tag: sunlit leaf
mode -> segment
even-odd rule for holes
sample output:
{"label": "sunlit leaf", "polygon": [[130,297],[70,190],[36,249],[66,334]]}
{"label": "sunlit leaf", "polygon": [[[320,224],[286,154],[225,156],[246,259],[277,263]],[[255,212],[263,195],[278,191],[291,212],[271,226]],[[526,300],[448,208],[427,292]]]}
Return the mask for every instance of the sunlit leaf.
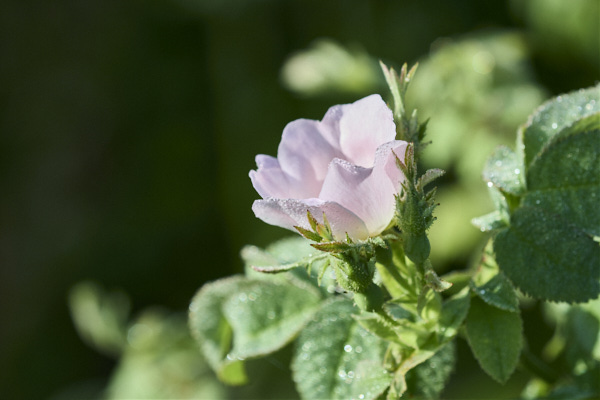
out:
{"label": "sunlit leaf", "polygon": [[515,152],[505,146],[499,146],[488,159],[483,170],[483,177],[485,181],[490,183],[502,191],[508,193],[515,195],[520,195],[524,189],[524,173],[522,164]]}
{"label": "sunlit leaf", "polygon": [[577,226],[590,235],[600,235],[600,112],[580,120],[557,134],[538,154],[532,161],[527,173],[528,191],[523,201],[523,205],[542,208],[548,212],[560,216],[567,223]]}
{"label": "sunlit leaf", "polygon": [[491,241],[485,248],[478,265],[478,269],[471,282],[470,285],[474,293],[487,303],[491,305],[507,311],[515,312],[519,312],[519,301],[515,290],[512,284],[499,269],[494,256]]}
{"label": "sunlit leaf", "polygon": [[523,160],[527,169],[534,159],[552,137],[571,124],[584,117],[600,111],[600,86],[589,88],[556,97],[538,108],[525,125],[520,128],[519,133],[519,150],[523,152]]}
{"label": "sunlit leaf", "polygon": [[250,279],[237,276],[224,279],[205,285],[195,296],[190,306],[190,324],[193,335],[199,343],[208,362],[223,381],[232,384],[244,384],[246,379],[240,364],[246,358],[261,356],[277,350],[291,341],[320,307],[321,296],[318,290],[305,281],[297,279],[271,281]]}
{"label": "sunlit leaf", "polygon": [[386,342],[364,330],[351,316],[355,309],[349,299],[337,298],[322,309],[302,332],[297,341],[297,350],[292,364],[293,378],[303,399],[375,399],[390,385],[391,377],[382,366]]}
{"label": "sunlit leaf", "polygon": [[406,376],[407,392],[414,397],[428,399],[434,399],[439,398],[441,392],[444,388],[449,377],[454,367],[455,359],[455,346],[453,341],[444,346],[430,358],[407,373]]}
{"label": "sunlit leaf", "polygon": [[243,286],[245,281],[242,276],[234,276],[204,285],[194,298],[190,306],[189,320],[192,334],[199,344],[205,358],[211,367],[217,374],[220,380],[231,385],[247,384],[247,377],[243,368],[243,360],[230,359],[226,357],[231,348],[232,329],[222,310],[221,303],[239,288]]}

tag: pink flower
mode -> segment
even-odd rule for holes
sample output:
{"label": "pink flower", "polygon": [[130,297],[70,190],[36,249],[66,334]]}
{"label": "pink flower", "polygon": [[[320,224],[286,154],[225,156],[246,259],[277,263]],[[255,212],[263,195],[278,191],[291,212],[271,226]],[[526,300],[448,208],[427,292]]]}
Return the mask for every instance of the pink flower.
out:
{"label": "pink flower", "polygon": [[254,187],[263,199],[255,201],[252,208],[256,216],[267,223],[293,230],[295,225],[310,230],[307,214],[308,210],[322,224],[324,212],[337,240],[345,239],[346,232],[352,239],[362,240],[379,234],[388,227],[393,218],[395,210],[395,195],[400,189],[400,184],[405,178],[396,165],[394,154],[403,159],[408,143],[395,139],[396,132],[392,113],[379,95],[372,95],[352,103],[331,107],[321,121],[301,119],[289,123],[284,129],[276,158],[260,154],[256,158],[258,169],[250,171],[250,177]]}

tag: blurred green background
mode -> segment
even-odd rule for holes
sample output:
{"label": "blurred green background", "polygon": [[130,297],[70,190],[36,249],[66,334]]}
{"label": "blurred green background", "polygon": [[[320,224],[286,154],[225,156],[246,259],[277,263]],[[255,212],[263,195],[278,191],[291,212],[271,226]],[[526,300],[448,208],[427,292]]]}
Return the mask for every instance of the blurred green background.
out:
{"label": "blurred green background", "polygon": [[[600,0],[522,0],[483,2],[474,0],[305,1],[293,0],[188,0],[28,1],[6,0],[0,3],[0,354],[0,398],[25,399],[93,397],[99,394],[113,375],[113,396],[175,398],[228,395],[217,385],[207,393],[164,391],[173,381],[147,394],[125,387],[134,380],[114,373],[116,367],[138,371],[163,358],[135,359],[134,355],[117,365],[118,356],[132,350],[167,345],[185,331],[185,311],[193,294],[204,282],[242,270],[239,249],[247,242],[261,246],[289,233],[256,220],[250,208],[256,195],[247,176],[258,153],[275,155],[283,126],[297,117],[320,119],[330,105],[353,101],[373,91],[388,96],[377,66],[378,58],[397,67],[404,63],[421,62],[410,98],[423,117],[432,116],[424,164],[449,171],[440,186],[438,219],[431,233],[435,267],[442,271],[465,267],[483,238],[468,220],[492,209],[479,173],[486,157],[496,144],[514,144],[516,129],[539,103],[551,95],[593,85],[600,77]],[[115,347],[78,335],[71,318],[68,299],[71,288],[83,280],[125,293],[107,309],[117,312]],[[478,371],[473,379],[474,360],[460,360],[447,396],[469,393],[481,397],[479,386],[492,384]],[[183,339],[181,358],[169,359],[167,365],[193,365],[196,376],[181,368],[175,380],[182,390],[202,378],[212,382],[211,373],[189,353],[194,346]],[[127,309],[134,317],[165,325],[140,346],[127,320]],[[524,329],[548,334],[540,312],[534,307]],[[92,306],[104,296],[97,286],[84,286],[79,306],[88,292]],[[159,386],[160,370],[139,380],[147,390],[150,381]],[[268,364],[285,371],[285,354]],[[259,396],[239,389],[229,397]],[[149,314],[148,306],[161,306]]]}

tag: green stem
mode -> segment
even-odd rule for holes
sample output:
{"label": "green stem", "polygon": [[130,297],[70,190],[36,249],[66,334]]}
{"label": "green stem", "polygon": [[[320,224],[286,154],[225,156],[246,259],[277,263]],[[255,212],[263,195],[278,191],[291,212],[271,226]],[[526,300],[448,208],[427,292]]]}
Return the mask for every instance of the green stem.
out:
{"label": "green stem", "polygon": [[376,266],[382,278],[384,284],[389,293],[395,298],[399,297],[407,293],[412,296],[416,296],[416,292],[408,280],[402,276],[401,271],[397,264],[397,260],[394,253],[389,249],[378,248],[376,257],[377,261]]}
{"label": "green stem", "polygon": [[559,378],[559,374],[545,362],[535,355],[525,347],[521,353],[520,360],[522,366],[528,371],[532,374],[550,384],[554,384]]}

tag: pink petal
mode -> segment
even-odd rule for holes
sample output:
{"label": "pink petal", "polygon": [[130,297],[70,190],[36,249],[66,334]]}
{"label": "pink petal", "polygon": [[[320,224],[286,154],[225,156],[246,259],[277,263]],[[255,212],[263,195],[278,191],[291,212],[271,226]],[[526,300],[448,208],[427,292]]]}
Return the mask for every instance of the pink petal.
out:
{"label": "pink petal", "polygon": [[295,231],[294,226],[299,226],[310,230],[310,226],[307,219],[307,209],[321,223],[323,223],[323,212],[326,215],[336,239],[341,240],[345,238],[346,233],[354,239],[362,240],[368,238],[368,232],[366,227],[362,220],[356,215],[337,203],[325,201],[315,198],[301,200],[291,199],[281,199],[270,198],[262,200],[256,200],[253,204],[252,209],[257,217],[267,223]]}
{"label": "pink petal", "polygon": [[396,160],[396,155],[403,163],[408,143],[407,141],[395,140],[379,146],[375,154],[374,169],[377,173],[382,173],[378,171],[384,171],[387,175],[395,188],[396,188],[396,194],[400,188],[400,183],[405,180],[405,177],[401,170],[397,167]]}
{"label": "pink petal", "polygon": [[265,198],[268,197],[292,197],[289,182],[287,176],[281,169],[278,160],[273,157],[265,155],[257,155],[256,158],[257,170],[250,171],[249,175],[254,187],[261,197]]}
{"label": "pink petal", "polygon": [[340,120],[344,114],[344,109],[346,109],[351,105],[348,104],[344,105],[336,105],[329,108],[319,125],[323,136],[328,142],[332,147],[341,152],[340,141],[340,130],[339,126]]}
{"label": "pink petal", "polygon": [[278,149],[278,158],[281,168],[289,176],[290,185],[296,185],[300,191],[296,198],[310,198],[318,195],[330,161],[339,154],[325,139],[319,129],[319,121],[301,119],[289,123],[284,129],[281,142]]}
{"label": "pink petal", "polygon": [[324,200],[336,202],[354,213],[364,221],[370,236],[374,236],[382,232],[389,224],[393,218],[395,203],[394,196],[396,190],[391,181],[383,169],[379,171],[369,168],[365,168],[353,165],[343,160],[336,159],[329,165],[329,170],[319,197]]}
{"label": "pink petal", "polygon": [[343,114],[339,120],[340,140],[340,147],[345,156],[345,159],[356,165],[364,167],[372,167],[374,163],[374,156],[377,149],[380,145],[394,140],[396,134],[395,125],[393,119],[393,114],[379,95],[371,95],[348,105],[343,106]]}

